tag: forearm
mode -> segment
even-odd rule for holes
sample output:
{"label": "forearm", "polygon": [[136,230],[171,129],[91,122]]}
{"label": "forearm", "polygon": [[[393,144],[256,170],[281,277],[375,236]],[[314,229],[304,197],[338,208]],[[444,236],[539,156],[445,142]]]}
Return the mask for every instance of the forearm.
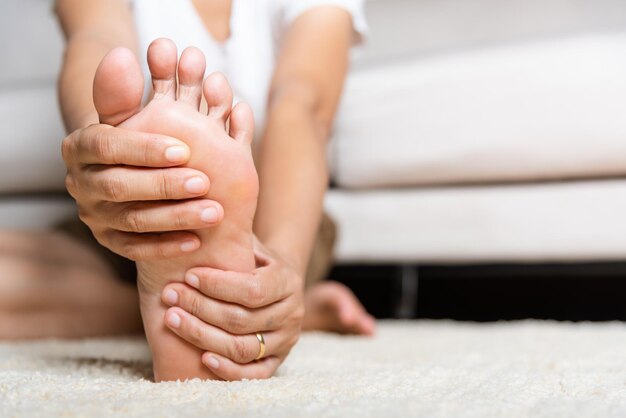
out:
{"label": "forearm", "polygon": [[92,97],[92,85],[96,70],[103,57],[113,48],[119,46],[126,47],[136,51],[136,39],[131,15],[126,2],[119,0],[57,0],[55,10],[66,39],[66,47],[59,82],[59,101],[66,130],[70,132],[98,121]]}
{"label": "forearm", "polygon": [[318,228],[322,210],[323,198],[328,185],[328,175],[326,163],[326,145],[343,86],[348,64],[348,55],[352,34],[351,16],[340,8],[329,6],[315,8],[301,16],[294,22],[283,45],[270,90],[268,120],[257,162],[260,178],[260,196],[255,223],[255,231],[260,240],[290,263],[304,276]]}
{"label": "forearm", "polygon": [[63,66],[59,81],[59,98],[62,114],[66,129],[69,132],[98,122],[98,117],[93,103],[92,90],[93,79],[98,65],[110,48],[105,43],[90,39],[73,39],[68,43]]}
{"label": "forearm", "polygon": [[260,179],[260,195],[255,224],[255,232],[262,242],[287,260],[303,275],[306,269],[311,250],[317,231],[321,214],[324,194],[327,188],[328,178],[326,163],[326,149],[327,131],[318,120],[310,107],[285,98],[271,108],[257,163]]}

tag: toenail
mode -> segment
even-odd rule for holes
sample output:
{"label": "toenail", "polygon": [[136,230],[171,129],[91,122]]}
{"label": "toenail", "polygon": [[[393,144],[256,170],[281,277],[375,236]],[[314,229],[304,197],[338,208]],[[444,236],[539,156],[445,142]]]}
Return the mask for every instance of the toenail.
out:
{"label": "toenail", "polygon": [[177,328],[179,327],[181,323],[181,319],[179,315],[175,313],[173,313],[169,315],[167,319],[169,325],[175,328]]}
{"label": "toenail", "polygon": [[186,252],[190,252],[196,250],[198,247],[198,245],[196,241],[187,241],[183,243],[180,246],[181,251]]}
{"label": "toenail", "polygon": [[209,223],[213,223],[217,221],[218,215],[217,209],[215,207],[211,206],[203,210],[201,214],[201,218],[203,222]]}
{"label": "toenail", "polygon": [[199,277],[192,273],[188,273],[185,278],[186,283],[195,288],[198,288],[199,286]]}
{"label": "toenail", "polygon": [[179,146],[171,146],[165,150],[165,156],[168,161],[173,162],[182,162],[186,161],[187,155],[187,151],[185,147]]}
{"label": "toenail", "polygon": [[211,356],[210,355],[206,361],[207,366],[213,369],[218,369],[220,365],[218,360],[215,357]]}
{"label": "toenail", "polygon": [[195,193],[193,194],[201,193],[205,191],[205,184],[202,178],[198,177],[192,177],[185,182],[185,189],[190,193]]}
{"label": "toenail", "polygon": [[177,304],[178,300],[178,296],[177,292],[171,289],[169,289],[165,291],[164,296],[165,301],[171,305],[173,305]]}

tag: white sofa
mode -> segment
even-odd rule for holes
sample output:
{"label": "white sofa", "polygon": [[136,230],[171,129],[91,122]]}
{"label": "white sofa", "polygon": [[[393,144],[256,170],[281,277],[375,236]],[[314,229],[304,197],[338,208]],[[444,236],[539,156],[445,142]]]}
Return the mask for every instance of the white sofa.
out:
{"label": "white sofa", "polygon": [[[340,225],[336,259],[341,263],[452,263],[622,260],[626,258],[626,237],[623,219],[626,209],[626,2],[619,0],[528,0],[369,0],[367,4],[371,32],[367,47],[358,52],[329,151],[334,186],[327,198],[326,208]],[[58,145],[64,136],[57,109],[55,83],[62,51],[62,40],[52,14],[50,0],[3,0],[0,6],[0,42],[4,57],[0,72],[0,228],[43,229],[74,211],[73,202],[62,194],[64,170]]]}

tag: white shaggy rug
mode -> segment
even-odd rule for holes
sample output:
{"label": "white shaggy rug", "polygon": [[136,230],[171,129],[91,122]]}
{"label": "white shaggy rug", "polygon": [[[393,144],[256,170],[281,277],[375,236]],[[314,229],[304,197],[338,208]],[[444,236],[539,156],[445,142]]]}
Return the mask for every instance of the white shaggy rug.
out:
{"label": "white shaggy rug", "polygon": [[626,417],[626,325],[621,323],[585,324],[526,321],[509,323],[479,324],[444,322],[383,322],[375,339],[316,334],[304,335],[277,377],[264,381],[225,382],[197,381],[154,384],[150,380],[149,356],[144,341],[139,338],[86,340],[69,342],[51,341],[0,344],[0,417],[56,416],[207,417],[418,417]]}

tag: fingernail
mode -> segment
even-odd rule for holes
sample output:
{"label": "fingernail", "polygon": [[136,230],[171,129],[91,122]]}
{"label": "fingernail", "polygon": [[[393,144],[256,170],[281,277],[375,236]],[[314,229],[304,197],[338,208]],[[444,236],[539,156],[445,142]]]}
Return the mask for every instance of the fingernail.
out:
{"label": "fingernail", "polygon": [[185,147],[179,146],[171,146],[165,150],[165,156],[168,161],[173,162],[182,162],[186,160],[187,155],[187,151]]}
{"label": "fingernail", "polygon": [[179,327],[181,323],[181,319],[179,315],[175,313],[171,313],[173,314],[168,315],[167,320],[168,324],[173,327],[176,328],[178,328]]}
{"label": "fingernail", "polygon": [[185,188],[187,192],[197,194],[197,193],[201,193],[205,191],[205,184],[202,178],[198,177],[192,177],[185,182]]}
{"label": "fingernail", "polygon": [[215,357],[209,356],[206,361],[207,366],[213,369],[218,369],[220,365],[218,360]]}
{"label": "fingernail", "polygon": [[189,252],[193,251],[197,249],[198,245],[196,241],[187,241],[181,244],[180,249],[184,252]]}
{"label": "fingernail", "polygon": [[178,296],[177,292],[171,289],[169,289],[165,291],[164,296],[165,301],[170,304],[173,305],[177,304],[178,300]]}
{"label": "fingernail", "polygon": [[212,206],[207,208],[206,208],[202,211],[201,216],[202,221],[205,222],[209,223],[213,223],[217,221],[218,213],[216,208]]}
{"label": "fingernail", "polygon": [[199,286],[199,277],[192,273],[188,273],[185,278],[186,283],[195,288],[198,288]]}

